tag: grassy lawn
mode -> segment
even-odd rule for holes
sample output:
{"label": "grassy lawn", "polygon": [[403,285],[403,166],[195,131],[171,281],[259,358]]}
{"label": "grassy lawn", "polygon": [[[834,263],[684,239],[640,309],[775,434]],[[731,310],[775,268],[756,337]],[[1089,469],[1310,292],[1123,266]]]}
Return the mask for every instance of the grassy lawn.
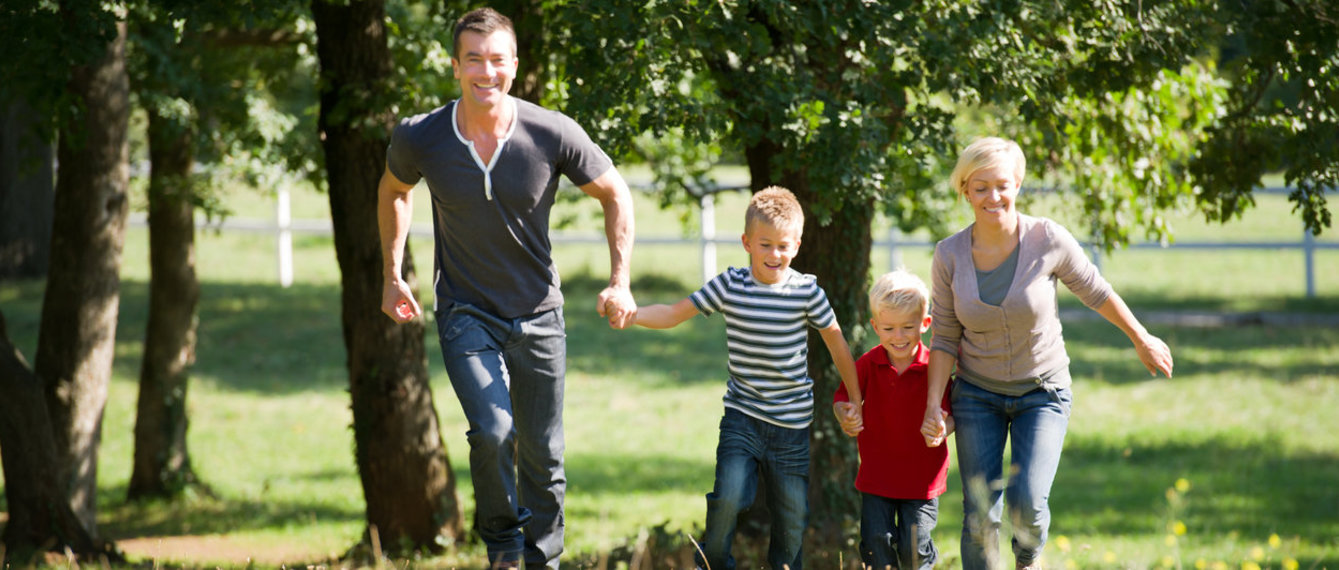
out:
{"label": "grassy lawn", "polygon": [[[1106,323],[1085,320],[1065,324],[1076,384],[1075,412],[1052,499],[1054,523],[1045,559],[1056,568],[1339,568],[1339,487],[1339,370],[1339,332],[1332,327],[1150,327],[1170,343],[1177,359],[1175,379],[1148,379],[1121,333]],[[147,303],[147,237],[143,228],[128,232],[115,370],[106,413],[100,471],[101,531],[113,539],[212,537],[253,556],[260,567],[318,562],[348,549],[363,531],[363,500],[353,459],[345,359],[340,332],[338,273],[329,236],[299,235],[295,238],[295,287],[276,286],[273,238],[264,234],[200,232],[198,254],[202,288],[199,358],[190,388],[190,449],[195,468],[215,492],[176,504],[125,505],[124,496],[130,472],[135,399]],[[600,555],[655,527],[688,534],[701,524],[710,487],[725,354],[721,319],[697,319],[670,331],[611,331],[593,312],[595,293],[609,263],[604,246],[564,245],[556,252],[568,295],[568,559],[575,567],[596,567]],[[1305,299],[1300,251],[1127,250],[1103,259],[1105,272],[1137,312],[1174,309],[1339,313],[1339,250],[1317,255],[1317,299]],[[638,301],[645,303],[675,301],[693,288],[699,272],[695,246],[639,245],[635,256]],[[463,420],[442,368],[436,340],[428,335],[429,366],[447,448],[469,516],[471,498]],[[43,287],[40,282],[0,283],[0,305],[17,345],[31,361],[34,353]],[[1301,235],[1285,204],[1261,201],[1261,220],[1248,219],[1223,229],[1184,222],[1195,239],[1292,239]],[[947,568],[956,568],[962,490],[954,472],[935,534]],[[639,236],[683,235],[679,212],[656,210],[649,200],[639,199]],[[416,566],[477,568],[483,547],[467,542],[443,557],[416,562]],[[717,206],[718,235],[738,235],[743,195],[725,195]],[[154,562],[202,567],[239,566],[234,557],[157,555]],[[902,252],[902,262],[923,275],[929,268],[929,249],[911,247]],[[319,197],[294,198],[298,217],[324,215]],[[720,246],[719,266],[746,263],[739,246]],[[420,268],[431,267],[430,241],[416,239],[412,245]],[[583,227],[593,214],[581,203],[562,213]],[[237,207],[237,215],[265,215],[260,197]],[[887,251],[874,252],[875,271],[887,269]],[[814,544],[810,555],[831,555],[836,546]]]}

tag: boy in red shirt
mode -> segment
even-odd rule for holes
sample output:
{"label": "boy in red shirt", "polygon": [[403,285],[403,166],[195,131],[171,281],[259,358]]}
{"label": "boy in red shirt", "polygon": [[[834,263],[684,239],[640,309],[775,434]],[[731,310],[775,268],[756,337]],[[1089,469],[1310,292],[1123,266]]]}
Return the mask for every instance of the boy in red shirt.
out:
{"label": "boy in red shirt", "polygon": [[[881,275],[869,291],[871,322],[880,343],[856,361],[858,384],[864,397],[863,412],[858,414],[843,385],[834,394],[834,412],[846,435],[857,436],[860,464],[854,486],[862,493],[860,554],[867,568],[931,569],[938,557],[930,534],[937,522],[938,498],[947,488],[948,446],[928,447],[920,431],[926,408],[928,351],[920,339],[930,326],[928,289],[921,279],[902,269]],[[948,435],[954,429],[946,391],[943,406]]]}

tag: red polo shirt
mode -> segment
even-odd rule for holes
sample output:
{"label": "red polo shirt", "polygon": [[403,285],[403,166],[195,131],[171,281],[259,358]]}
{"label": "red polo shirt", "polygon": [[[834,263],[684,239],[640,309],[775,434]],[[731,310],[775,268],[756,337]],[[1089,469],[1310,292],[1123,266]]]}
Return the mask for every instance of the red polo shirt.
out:
{"label": "red polo shirt", "polygon": [[[882,346],[876,346],[856,361],[858,382],[865,399],[863,407],[863,431],[857,436],[860,464],[855,483],[856,488],[862,492],[887,498],[924,500],[937,497],[945,492],[949,460],[947,443],[936,447],[927,447],[920,432],[928,391],[928,348],[919,343],[914,361],[900,375],[892,366],[886,351]],[[833,398],[834,403],[850,401],[845,387],[840,385]],[[949,391],[945,390],[942,407],[949,411]]]}

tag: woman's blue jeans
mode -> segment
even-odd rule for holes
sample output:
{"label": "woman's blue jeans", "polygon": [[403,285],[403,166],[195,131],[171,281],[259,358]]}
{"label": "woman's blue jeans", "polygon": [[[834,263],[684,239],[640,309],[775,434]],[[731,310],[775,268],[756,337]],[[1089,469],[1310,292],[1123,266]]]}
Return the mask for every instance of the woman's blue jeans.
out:
{"label": "woman's blue jeans", "polygon": [[561,308],[531,316],[512,319],[499,318],[473,306],[457,303],[437,313],[437,324],[446,370],[469,425],[467,437],[476,508],[475,527],[485,544],[490,562],[524,560],[527,567],[557,567],[563,548],[565,491],[563,409],[566,339]]}
{"label": "woman's blue jeans", "polygon": [[771,515],[771,530],[767,564],[774,569],[802,570],[802,540],[808,513],[807,499],[809,468],[809,428],[799,429],[785,428],[756,419],[728,407],[721,420],[713,492],[707,495],[707,517],[702,549],[710,570],[732,570],[736,566],[731,550],[739,513],[753,503],[760,476],[765,483],[764,496]]}
{"label": "woman's blue jeans", "polygon": [[[999,564],[999,534],[1003,498],[1007,502],[1013,531],[1012,544],[1016,565],[1028,565],[1038,558],[1046,541],[1050,519],[1048,499],[1060,459],[1072,403],[1072,394],[1068,388],[1051,391],[1039,388],[1020,396],[1007,396],[984,390],[960,379],[953,383],[951,405],[956,425],[955,440],[964,493],[964,520],[961,550],[964,570],[994,570]],[[1011,465],[1007,478],[1002,467],[1006,439],[1010,442]]]}

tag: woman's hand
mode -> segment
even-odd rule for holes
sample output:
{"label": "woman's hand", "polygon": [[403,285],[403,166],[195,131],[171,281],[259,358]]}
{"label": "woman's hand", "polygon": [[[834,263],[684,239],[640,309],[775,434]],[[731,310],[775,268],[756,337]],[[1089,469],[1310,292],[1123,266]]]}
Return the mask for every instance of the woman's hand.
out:
{"label": "woman's hand", "polygon": [[1135,344],[1136,351],[1141,361],[1153,377],[1160,371],[1169,378],[1173,375],[1173,360],[1168,345],[1158,337],[1146,333],[1139,336]]}
{"label": "woman's hand", "polygon": [[945,420],[945,414],[940,406],[927,406],[923,422],[921,428],[921,432],[925,440],[927,447],[937,447],[942,444],[947,434],[948,429]]}

